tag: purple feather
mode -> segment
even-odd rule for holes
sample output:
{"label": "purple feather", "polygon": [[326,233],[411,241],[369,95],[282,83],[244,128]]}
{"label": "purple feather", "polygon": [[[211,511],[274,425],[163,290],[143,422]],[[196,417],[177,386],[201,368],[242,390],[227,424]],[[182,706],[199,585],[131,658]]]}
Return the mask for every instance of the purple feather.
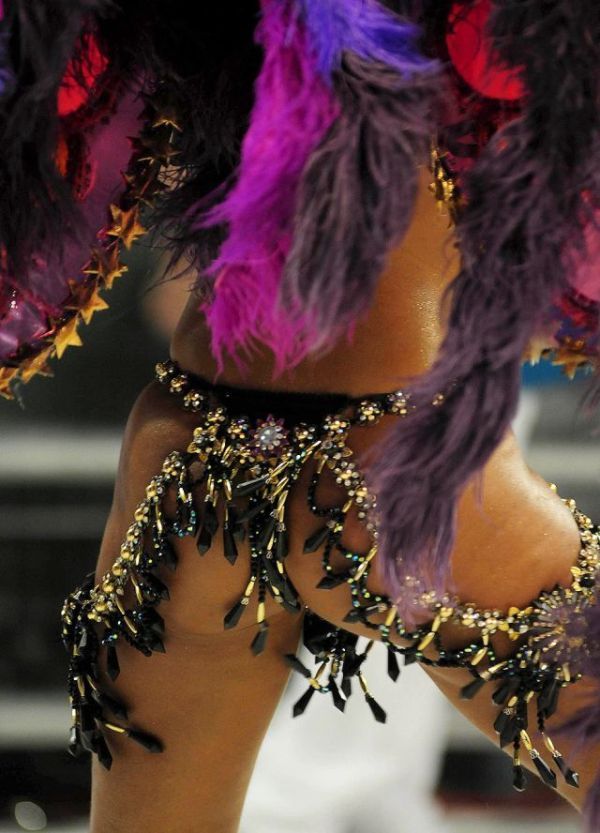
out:
{"label": "purple feather", "polygon": [[235,183],[223,203],[211,210],[203,221],[205,227],[227,223],[230,233],[209,273],[214,280],[214,299],[206,312],[212,331],[214,352],[218,356],[237,347],[250,351],[254,338],[273,348],[281,367],[300,358],[298,336],[305,328],[306,321],[290,322],[278,304],[278,289],[290,241],[299,180],[308,159],[338,114],[339,107],[317,70],[303,29],[290,3],[279,0],[263,0],[264,14],[256,35],[265,52],[264,64],[256,86],[256,99],[250,126],[243,144],[241,166]]}
{"label": "purple feather", "polygon": [[307,346],[312,352],[326,348],[347,332],[370,305],[389,250],[401,240],[411,220],[416,192],[418,165],[427,161],[431,139],[435,132],[443,88],[436,64],[419,54],[416,41],[418,29],[372,0],[328,1],[302,0],[303,12],[322,71],[333,71],[333,87],[341,104],[341,114],[308,163],[301,182],[295,221],[293,244],[286,266],[281,293],[283,307],[293,312],[295,321],[301,322],[307,315],[313,329],[306,332]]}
{"label": "purple feather", "polygon": [[[397,427],[380,455],[379,466],[373,473],[380,496],[383,554],[390,583],[396,587],[406,573],[419,575],[426,567],[435,572],[436,587],[447,589],[449,557],[453,546],[456,501],[467,483],[482,469],[508,428],[517,403],[521,355],[531,335],[561,291],[566,288],[574,252],[583,250],[583,230],[592,206],[600,202],[599,112],[596,104],[600,74],[600,22],[594,0],[573,4],[568,0],[554,0],[554,14],[540,15],[537,0],[524,0],[518,6],[498,4],[492,20],[494,40],[505,62],[521,71],[528,93],[522,117],[508,124],[489,144],[465,182],[468,201],[457,230],[464,265],[452,288],[452,306],[445,340],[433,369],[411,387],[415,413]],[[441,408],[431,404],[438,392],[447,395]]]}
{"label": "purple feather", "polygon": [[297,0],[311,38],[311,44],[316,51],[318,68],[326,78],[330,78],[333,73],[341,68],[344,52],[350,51],[367,61],[381,63],[402,74],[408,74],[431,67],[431,63],[421,54],[417,42],[420,32],[416,25],[404,21],[386,9],[376,0]]}

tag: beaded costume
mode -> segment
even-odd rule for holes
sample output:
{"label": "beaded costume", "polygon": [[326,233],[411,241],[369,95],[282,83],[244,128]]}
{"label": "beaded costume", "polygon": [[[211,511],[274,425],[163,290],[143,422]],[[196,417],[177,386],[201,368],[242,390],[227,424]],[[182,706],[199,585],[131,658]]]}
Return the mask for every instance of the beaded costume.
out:
{"label": "beaded costume", "polygon": [[[149,487],[111,571],[96,588],[91,579],[67,600],[63,613],[64,638],[70,653],[70,693],[74,709],[73,750],[91,750],[110,767],[106,733],[126,734],[156,752],[162,742],[128,723],[123,707],[100,689],[96,659],[105,647],[110,677],[119,675],[119,639],[148,654],[164,649],[159,603],[169,597],[161,569],[177,567],[175,538],[195,535],[202,555],[220,533],[226,559],[236,561],[242,539],[250,545],[249,587],[223,623],[234,628],[255,593],[258,599],[257,654],[268,636],[263,602],[268,594],[293,614],[303,606],[286,574],[286,501],[304,466],[316,466],[308,504],[324,526],[305,543],[307,552],[323,551],[323,590],[347,583],[353,598],[347,620],[371,627],[388,647],[390,676],[398,677],[398,660],[469,669],[473,679],[462,693],[469,698],[490,682],[499,711],[495,726],[502,745],[513,744],[515,787],[525,785],[520,756],[523,747],[547,784],[556,785],[556,774],[529,739],[527,705],[533,699],[549,757],[572,787],[578,780],[544,730],[562,689],[585,675],[600,678],[600,617],[595,592],[599,544],[597,528],[570,503],[582,540],[572,585],[544,593],[524,610],[480,611],[445,594],[458,497],[501,442],[516,407],[522,359],[551,358],[572,376],[581,368],[598,371],[600,343],[600,112],[600,20],[596,0],[456,0],[263,0],[241,4],[190,4],[185,0],[57,0],[52,4],[5,0],[0,12],[0,393],[10,399],[36,374],[50,375],[50,360],[81,344],[80,327],[107,306],[103,293],[127,271],[120,255],[148,232],[197,267],[215,358],[244,355],[257,340],[271,348],[280,371],[346,336],[371,303],[388,251],[402,240],[412,218],[419,165],[431,164],[435,195],[450,208],[462,265],[453,285],[446,335],[435,364],[405,390],[355,401],[333,396],[323,411],[296,421],[270,407],[254,419],[252,408],[231,409],[236,393],[195,380],[170,362],[158,367],[158,378],[199,420],[187,452],[171,454]],[[377,720],[386,716],[368,688],[356,637],[305,612],[305,641],[317,660],[314,672],[290,656],[289,663],[310,682],[295,711],[302,712],[315,692],[326,693],[341,710],[356,677]],[[366,479],[345,443],[352,424],[372,424],[383,416],[396,417],[383,454]],[[354,507],[373,538],[368,552],[350,552],[343,545],[344,519]],[[315,498],[319,474],[328,468],[349,496],[339,507],[321,507]],[[408,589],[430,616],[413,630],[400,617],[395,600]],[[472,643],[460,650],[445,649],[439,630],[450,622],[474,631]],[[376,551],[389,581],[390,598],[370,595],[366,581]],[[600,738],[600,707],[592,703],[577,727],[588,741]],[[515,655],[498,661],[490,640],[499,631],[515,640]],[[589,829],[600,827],[600,778],[591,791]],[[348,562],[341,574],[329,562],[334,551]],[[176,497],[175,515],[163,507],[167,494]],[[430,574],[433,586],[422,589],[419,576]]]}
{"label": "beaded costume", "polygon": [[[309,508],[323,525],[304,542],[305,554],[322,552],[323,577],[317,587],[326,591],[347,584],[353,603],[344,621],[363,624],[376,632],[388,649],[388,673],[394,681],[400,676],[399,655],[408,663],[467,669],[474,679],[461,692],[470,700],[483,688],[492,688],[492,699],[499,709],[495,725],[501,747],[513,744],[514,786],[520,791],[527,783],[520,757],[523,746],[546,784],[556,786],[556,774],[532,744],[528,731],[528,703],[535,698],[538,729],[543,733],[550,759],[571,787],[579,781],[545,731],[545,721],[555,713],[561,690],[581,678],[581,629],[586,610],[596,601],[596,583],[600,560],[600,531],[567,500],[580,531],[581,551],[572,571],[572,585],[545,592],[524,609],[482,610],[446,595],[414,590],[414,603],[431,617],[427,623],[409,628],[390,599],[370,592],[367,583],[378,540],[376,498],[370,491],[347,443],[351,427],[373,425],[386,415],[407,418],[411,398],[401,391],[354,400],[334,395],[316,396],[319,407],[338,407],[318,422],[304,423],[306,394],[261,393],[268,406],[288,401],[290,416],[286,421],[269,415],[252,421],[243,413],[243,402],[260,411],[260,393],[212,386],[183,372],[174,362],[157,365],[157,379],[199,420],[186,453],[174,452],[166,458],[161,472],[150,482],[112,568],[95,587],[92,577],[68,598],[63,609],[63,638],[71,656],[70,689],[73,713],[72,752],[93,751],[109,769],[113,760],[105,739],[111,732],[125,734],[155,753],[161,750],[160,740],[126,724],[126,708],[102,691],[97,676],[100,650],[106,649],[106,670],[113,681],[119,676],[118,644],[123,640],[147,656],[163,650],[164,623],[157,608],[170,598],[163,571],[176,569],[178,561],[174,540],[188,536],[196,537],[199,555],[210,557],[213,540],[221,534],[224,557],[233,565],[239,557],[238,546],[246,540],[250,555],[248,585],[242,596],[224,618],[224,629],[236,628],[253,596],[257,595],[257,630],[250,647],[255,654],[263,652],[268,634],[264,600],[268,594],[289,613],[298,615],[304,608],[284,566],[288,552],[287,500],[303,469],[312,462],[315,468],[307,495]],[[304,643],[316,659],[312,670],[291,654],[286,658],[293,669],[307,678],[310,686],[294,707],[294,716],[302,714],[316,692],[331,696],[334,706],[343,711],[356,677],[375,719],[385,723],[387,715],[369,690],[364,667],[372,642],[359,652],[357,636],[327,623],[306,608],[304,612]],[[345,519],[354,507],[369,532],[372,546],[365,552],[354,552],[343,545]],[[340,506],[320,506],[317,497],[322,472],[329,469],[348,499]],[[438,631],[447,622],[475,631],[472,641],[460,650],[447,650]],[[510,659],[498,660],[490,639],[500,631],[519,644]],[[338,573],[331,564],[332,554],[342,554],[348,569]],[[164,507],[167,496],[175,497],[176,510],[171,516]],[[132,606],[126,603],[127,592],[133,591]]]}

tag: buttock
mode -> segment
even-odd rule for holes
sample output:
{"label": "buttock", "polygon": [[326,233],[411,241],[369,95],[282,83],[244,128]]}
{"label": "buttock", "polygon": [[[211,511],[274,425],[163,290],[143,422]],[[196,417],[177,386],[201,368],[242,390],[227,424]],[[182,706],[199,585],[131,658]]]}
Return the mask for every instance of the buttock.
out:
{"label": "buttock", "polygon": [[[375,638],[387,646],[388,674],[397,680],[402,662],[469,671],[462,695],[471,699],[484,687],[491,688],[499,711],[495,727],[503,745],[514,745],[515,780],[519,782],[520,750],[526,749],[545,781],[556,777],[530,741],[529,704],[535,700],[538,729],[555,712],[561,690],[580,679],[581,639],[577,651],[568,624],[579,620],[594,601],[600,547],[598,531],[572,502],[566,502],[579,533],[579,552],[569,582],[548,589],[535,598],[503,609],[484,609],[450,593],[436,593],[415,577],[406,576],[403,604],[387,595],[380,576],[374,574],[378,548],[377,500],[352,440],[359,430],[374,431],[387,420],[410,418],[410,397],[400,390],[353,399],[340,395],[273,394],[216,386],[185,373],[171,361],[157,367],[157,380],[183,419],[176,419],[177,437],[169,429],[169,416],[156,436],[157,448],[147,447],[146,465],[160,464],[145,480],[126,529],[117,524],[105,540],[99,571],[68,598],[63,609],[63,636],[70,654],[70,693],[74,717],[72,747],[95,752],[107,766],[111,760],[106,738],[112,734],[125,735],[157,752],[162,741],[122,720],[123,710],[105,690],[102,681],[119,677],[121,645],[126,644],[148,656],[165,650],[170,630],[182,635],[197,621],[211,634],[247,627],[249,649],[258,655],[264,651],[274,615],[304,617],[304,642],[314,658],[313,667],[288,654],[285,662],[308,681],[306,691],[295,705],[294,714],[301,715],[315,695],[324,695],[341,711],[353,690],[363,696],[376,721],[385,722],[386,714],[368,685],[367,660]],[[320,614],[328,605],[312,601],[331,594],[346,601],[344,615],[333,622]],[[125,458],[121,474],[125,493],[116,499],[119,518],[135,492]],[[553,752],[551,756],[567,780],[576,778]],[[301,564],[304,559],[314,588],[306,591]],[[453,628],[464,635],[457,643],[445,639]],[[160,446],[172,440],[174,446],[162,457]],[[510,651],[499,651],[499,644],[512,646]]]}

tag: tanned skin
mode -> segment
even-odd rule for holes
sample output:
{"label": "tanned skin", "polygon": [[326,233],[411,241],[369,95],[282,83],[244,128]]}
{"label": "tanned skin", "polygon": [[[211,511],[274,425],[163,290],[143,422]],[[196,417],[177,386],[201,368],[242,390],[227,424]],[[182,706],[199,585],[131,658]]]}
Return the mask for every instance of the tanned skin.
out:
{"label": "tanned skin", "polygon": [[[131,722],[157,734],[166,743],[163,755],[151,755],[131,742],[110,741],[115,760],[110,773],[95,764],[91,833],[235,833],[257,753],[289,675],[282,656],[297,649],[302,619],[269,606],[270,636],[265,653],[256,659],[249,648],[252,637],[252,606],[238,628],[224,633],[222,619],[243,591],[248,579],[248,559],[241,556],[233,568],[223,557],[218,540],[202,560],[192,539],[177,542],[181,564],[169,580],[171,600],[160,605],[166,624],[166,654],[146,658],[125,646],[120,651],[122,674],[114,688],[130,707]],[[274,379],[272,357],[260,346],[243,375],[233,362],[227,362],[217,381],[245,387],[360,394],[391,390],[431,365],[443,334],[443,293],[458,267],[447,219],[428,191],[428,175],[424,172],[413,224],[401,246],[391,254],[373,306],[358,326],[352,342],[341,343],[324,356],[306,361],[292,372]],[[510,433],[484,469],[482,502],[471,485],[460,502],[457,542],[452,557],[452,579],[462,599],[489,609],[523,605],[557,583],[567,584],[579,551],[579,534],[571,513],[525,463]],[[148,481],[160,470],[165,456],[174,449],[185,450],[197,420],[154,383],[139,396],[126,430],[113,505],[101,548],[98,577],[110,568]],[[305,605],[333,623],[349,628],[342,620],[350,606],[346,587],[325,593],[315,588],[321,576],[320,553],[302,555],[302,543],[320,524],[305,506],[309,467],[290,498],[291,550],[285,565]],[[192,295],[173,340],[170,354],[184,369],[215,380],[217,368],[210,351],[210,336]],[[459,689],[471,679],[465,671],[433,671],[429,674],[452,703],[495,742],[492,725],[498,711],[486,696],[460,701]],[[600,763],[600,748],[575,751],[565,739],[560,748],[581,773],[581,790],[559,786],[566,798],[580,808]],[[559,712],[549,723],[550,731],[598,692],[585,680],[564,691]],[[354,429],[350,443],[358,455],[367,452],[386,435],[395,418],[391,416],[375,427]],[[365,547],[365,528],[350,520],[346,531],[349,546]],[[471,635],[455,627],[443,634],[450,645],[465,643]],[[373,591],[387,592],[376,562],[370,581]],[[337,488],[333,482],[324,484],[323,500],[336,500]],[[498,652],[506,655],[514,644],[495,640]]]}

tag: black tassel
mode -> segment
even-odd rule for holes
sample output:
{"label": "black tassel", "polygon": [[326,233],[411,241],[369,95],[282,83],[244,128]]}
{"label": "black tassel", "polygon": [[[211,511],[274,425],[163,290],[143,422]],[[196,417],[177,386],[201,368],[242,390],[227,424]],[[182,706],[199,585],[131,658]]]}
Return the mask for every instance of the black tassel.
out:
{"label": "black tassel", "polygon": [[292,654],[287,654],[284,658],[288,666],[293,670],[300,674],[304,677],[308,679],[312,676],[310,671],[306,667],[299,659],[296,655]]}
{"label": "black tassel", "polygon": [[265,649],[268,636],[269,625],[264,621],[260,626],[259,631],[254,638],[251,645],[252,652],[256,656],[260,655]]}
{"label": "black tassel", "polygon": [[212,546],[212,537],[206,528],[203,525],[197,538],[197,547],[200,555],[205,555]]}
{"label": "black tassel", "polygon": [[156,754],[163,752],[164,747],[160,741],[152,735],[132,729],[127,729],[127,736],[150,752]]}
{"label": "black tassel", "polygon": [[224,618],[224,625],[225,629],[232,629],[238,624],[247,606],[240,601],[230,610]]}
{"label": "black tassel", "polygon": [[342,695],[333,677],[329,677],[329,686],[332,696],[335,707],[340,711],[344,713],[347,701]]}
{"label": "black tassel", "polygon": [[285,530],[281,530],[277,535],[275,551],[277,560],[282,561],[286,558],[289,552],[289,536]]}
{"label": "black tassel", "polygon": [[553,788],[556,788],[557,782],[556,774],[545,762],[539,755],[540,754],[532,756],[533,763],[544,783]]}
{"label": "black tassel", "polygon": [[494,723],[494,729],[499,735],[499,742],[502,749],[512,743],[517,739],[521,730],[520,720],[517,715],[512,712],[507,713],[507,710],[502,710]]}
{"label": "black tassel", "polygon": [[486,683],[485,679],[481,677],[476,677],[472,682],[464,686],[461,690],[460,695],[461,699],[470,700],[474,698],[479,692]]}
{"label": "black tassel", "polygon": [[526,789],[527,783],[527,777],[525,773],[524,769],[521,765],[517,765],[513,767],[513,786],[516,791],[522,792]]}
{"label": "black tassel", "polygon": [[315,552],[319,550],[325,542],[330,533],[330,527],[324,526],[307,538],[304,545],[303,552],[306,554]]}
{"label": "black tassel", "polygon": [[238,552],[234,536],[229,525],[225,525],[223,529],[224,555],[228,562],[233,565],[235,564],[238,558]]}
{"label": "black tassel", "polygon": [[349,575],[347,574],[329,574],[322,578],[317,585],[317,589],[331,590],[336,588],[347,582]]}
{"label": "black tassel", "polygon": [[384,724],[387,722],[387,715],[385,711],[377,702],[372,695],[367,693],[365,696],[365,699],[369,706],[377,722]]}
{"label": "black tassel", "polygon": [[556,752],[553,755],[553,760],[558,767],[565,781],[568,785],[576,788],[580,788],[579,776],[577,772],[570,768],[560,753]]}
{"label": "black tassel", "polygon": [[557,707],[560,691],[558,680],[554,678],[546,682],[538,698],[537,705],[538,711],[540,715],[547,719],[551,717],[555,712]]}
{"label": "black tassel", "polygon": [[107,770],[111,770],[113,759],[107,743],[102,734],[98,733],[98,734],[94,741],[94,746],[93,750],[97,756],[100,763]]}
{"label": "black tassel", "polygon": [[210,534],[211,538],[215,535],[219,528],[219,523],[215,506],[213,504],[210,500],[204,502],[203,528]]}
{"label": "black tassel", "polygon": [[303,714],[315,693],[315,689],[311,686],[307,690],[300,698],[295,704],[293,708],[293,716],[297,717]]}
{"label": "black tassel", "polygon": [[401,672],[396,653],[393,649],[388,647],[387,656],[387,672],[389,677],[395,682],[397,681],[399,677]]}

